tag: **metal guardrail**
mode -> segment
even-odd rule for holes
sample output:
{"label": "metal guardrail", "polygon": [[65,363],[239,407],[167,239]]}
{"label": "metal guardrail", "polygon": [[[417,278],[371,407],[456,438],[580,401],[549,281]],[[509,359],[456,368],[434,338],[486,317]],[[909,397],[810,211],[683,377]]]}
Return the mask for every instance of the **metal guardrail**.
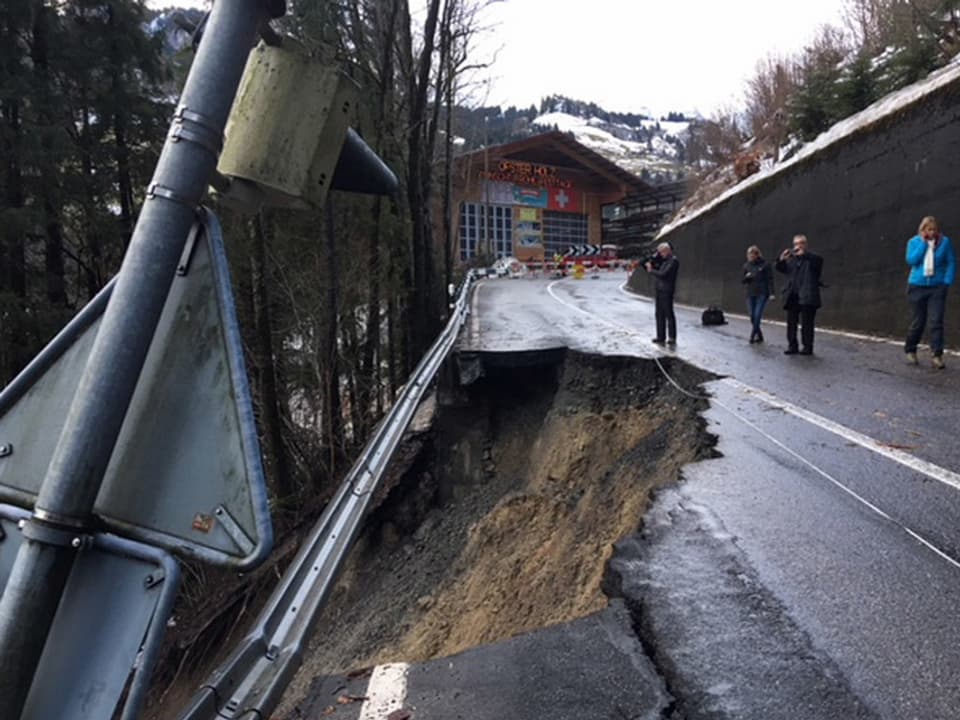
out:
{"label": "metal guardrail", "polygon": [[199,720],[268,718],[301,663],[304,646],[315,621],[333,586],[340,569],[359,530],[367,507],[427,388],[450,351],[469,312],[469,297],[474,275],[472,270],[461,284],[448,324],[419,363],[391,410],[377,428],[373,437],[352,467],[334,498],[330,502],[251,630],[224,664],[214,672],[197,694],[181,720]]}

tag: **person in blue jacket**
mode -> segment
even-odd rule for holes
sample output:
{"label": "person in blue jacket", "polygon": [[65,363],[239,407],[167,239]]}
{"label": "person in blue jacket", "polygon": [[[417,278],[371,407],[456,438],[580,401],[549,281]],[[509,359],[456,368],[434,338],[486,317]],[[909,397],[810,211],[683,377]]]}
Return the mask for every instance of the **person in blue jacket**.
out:
{"label": "person in blue jacket", "polygon": [[904,348],[908,363],[918,364],[917,347],[929,318],[930,322],[930,344],[933,366],[941,370],[946,366],[943,359],[944,341],[944,314],[948,287],[955,281],[956,262],[950,239],[941,233],[937,220],[931,216],[925,216],[919,225],[918,234],[909,240],[906,247],[906,262],[911,268],[908,280],[907,296],[912,310],[912,320],[908,330]]}

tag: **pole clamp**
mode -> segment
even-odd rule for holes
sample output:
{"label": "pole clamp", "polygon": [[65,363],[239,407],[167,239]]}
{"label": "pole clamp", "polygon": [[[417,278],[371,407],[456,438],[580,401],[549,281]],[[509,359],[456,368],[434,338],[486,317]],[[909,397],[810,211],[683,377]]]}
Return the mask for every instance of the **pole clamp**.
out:
{"label": "pole clamp", "polygon": [[93,545],[93,536],[85,533],[80,533],[70,529],[51,525],[35,518],[31,518],[20,523],[22,534],[26,539],[48,545],[62,547],[70,547],[76,549],[86,549]]}
{"label": "pole clamp", "polygon": [[149,187],[146,195],[148,199],[162,198],[188,207],[193,211],[196,207],[196,203],[192,202],[187,198],[176,191],[170,188],[157,183],[152,183]]}
{"label": "pole clamp", "polygon": [[189,141],[199,145],[211,153],[216,160],[223,146],[223,135],[206,115],[192,110],[185,106],[179,106],[174,115],[169,137],[172,142]]}

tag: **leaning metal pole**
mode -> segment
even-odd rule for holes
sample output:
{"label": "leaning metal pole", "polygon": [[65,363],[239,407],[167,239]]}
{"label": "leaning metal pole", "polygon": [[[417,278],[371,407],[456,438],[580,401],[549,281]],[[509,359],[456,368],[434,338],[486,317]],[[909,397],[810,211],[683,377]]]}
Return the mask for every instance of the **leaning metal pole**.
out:
{"label": "leaning metal pole", "polygon": [[[77,551],[85,545],[92,510],[154,333],[198,205],[206,189],[221,148],[223,131],[246,61],[261,22],[267,19],[267,0],[222,0],[216,2],[192,67],[112,295],[31,516],[23,528],[24,539],[0,602],[0,719],[13,720],[20,717]],[[136,483],[138,478],[128,477],[125,482]]]}

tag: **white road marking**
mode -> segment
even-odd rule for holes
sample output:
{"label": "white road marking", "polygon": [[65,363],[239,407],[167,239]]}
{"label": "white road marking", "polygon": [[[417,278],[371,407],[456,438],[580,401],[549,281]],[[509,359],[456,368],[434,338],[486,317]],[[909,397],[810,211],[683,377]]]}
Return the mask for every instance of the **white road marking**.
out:
{"label": "white road marking", "polygon": [[[875,439],[811,411],[788,402],[758,388],[753,387],[731,378],[725,378],[720,381],[742,392],[748,393],[772,407],[780,409],[838,436],[846,441],[851,442],[960,491],[960,474],[919,458],[907,452],[887,446]],[[553,285],[561,281],[556,281],[547,288],[552,297],[565,306],[591,316],[608,326],[615,327],[638,337],[640,333],[621,324],[610,321],[605,318],[565,302],[553,292]],[[715,399],[710,399],[720,405]]]}
{"label": "white road marking", "polygon": [[905,451],[885,445],[877,440],[813,412],[788,402],[757,388],[752,387],[732,378],[724,378],[720,382],[759,399],[770,406],[781,410],[834,434],[847,441],[858,445],[960,491],[960,474],[919,458]]}
{"label": "white road marking", "polygon": [[397,663],[378,666],[374,669],[367,688],[366,698],[360,712],[359,720],[385,720],[390,713],[402,709],[406,699],[407,687],[407,677],[410,665],[404,663]]}
{"label": "white road marking", "polygon": [[[725,378],[720,381],[769,405],[778,408],[827,431],[956,489],[960,489],[960,475],[902,451],[881,445],[879,441],[805,409],[782,400],[769,393],[747,385],[731,378]],[[955,559],[910,528],[897,520],[875,505],[740,414],[716,398],[704,398],[727,412],[766,439],[807,466],[872,511],[904,532],[916,541],[956,568],[960,568],[960,561]],[[637,331],[565,302],[552,291],[558,280],[548,286],[548,293],[564,306],[593,317],[611,327],[615,327],[632,335],[640,335]],[[679,391],[694,397],[702,397],[682,388],[669,374],[660,362],[658,357],[666,353],[656,353],[653,358],[664,375]]]}
{"label": "white road marking", "polygon": [[632,335],[638,335],[638,332],[619,323],[613,322],[599,315],[583,309],[565,301],[556,294],[553,289],[556,284],[563,282],[563,280],[553,280],[547,287],[547,291],[555,301],[570,309],[598,320],[609,327],[626,332]]}
{"label": "white road marking", "polygon": [[[780,409],[838,436],[956,489],[960,489],[960,475],[902,451],[881,445],[879,441],[805,409],[782,400],[771,394],[730,378],[725,378],[720,381],[735,389],[748,394],[773,407]],[[714,397],[704,398],[730,414],[773,444],[792,456],[875,513],[900,529],[916,541],[953,566],[960,569],[960,563],[955,559],[910,528],[897,520],[752,422]],[[632,335],[640,335],[636,331],[563,301],[553,291],[554,282],[547,289],[553,298],[565,306],[591,316],[611,327],[616,327]],[[701,397],[681,387],[669,374],[655,355],[654,359],[664,376],[681,392],[694,397]]]}
{"label": "white road marking", "polygon": [[851,489],[822,469],[766,432],[758,426],[718,400],[713,399],[714,403],[728,412],[767,440],[798,460],[802,463],[884,519],[902,530],[912,538],[944,560],[955,567],[960,569],[960,563],[955,559],[937,547],[913,530],[892,517],[884,511]]}

